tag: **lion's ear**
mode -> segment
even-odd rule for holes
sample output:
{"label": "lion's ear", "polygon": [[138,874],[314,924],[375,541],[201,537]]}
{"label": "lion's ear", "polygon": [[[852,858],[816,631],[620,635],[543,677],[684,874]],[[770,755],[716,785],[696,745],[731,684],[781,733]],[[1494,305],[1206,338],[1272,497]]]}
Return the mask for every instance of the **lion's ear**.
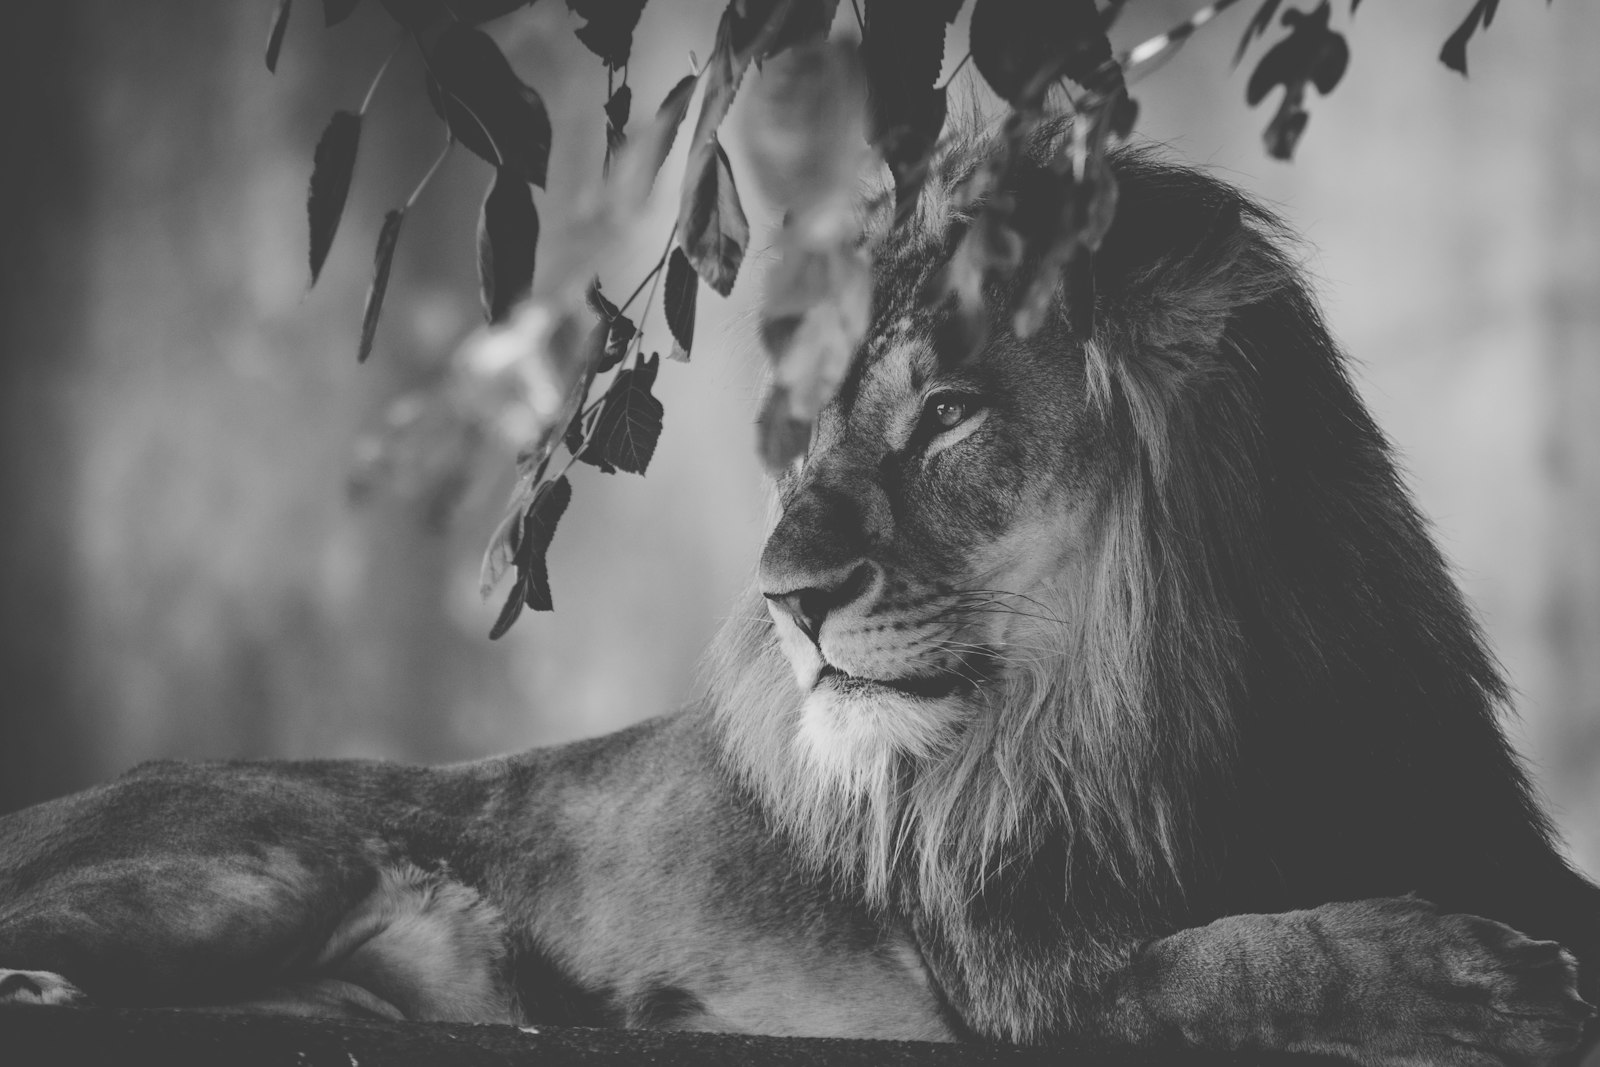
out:
{"label": "lion's ear", "polygon": [[1243,309],[1257,305],[1298,275],[1277,249],[1288,236],[1280,222],[1233,188],[1201,172],[1165,165],[1147,151],[1118,152],[1112,161],[1119,188],[1117,215],[1094,261],[1101,318],[1139,352],[1162,352],[1166,358],[1203,358],[1218,351],[1231,319]]}
{"label": "lion's ear", "polygon": [[1183,241],[1163,240],[1160,226],[1140,222],[1135,210],[1124,205],[1095,265],[1107,319],[1120,324],[1140,348],[1198,353],[1215,351],[1233,313],[1263,296],[1251,282],[1252,237],[1230,205],[1219,205],[1205,232],[1181,234]]}
{"label": "lion's ear", "polygon": [[1236,340],[1241,321],[1297,283],[1298,272],[1277,249],[1280,224],[1230,188],[1202,174],[1166,167],[1136,152],[1115,161],[1120,191],[1117,217],[1095,259],[1098,314],[1094,341],[1087,354],[1090,388],[1127,417],[1157,472],[1166,470],[1170,456],[1169,432],[1177,406],[1199,383],[1223,374],[1248,372],[1250,360],[1241,356]]}

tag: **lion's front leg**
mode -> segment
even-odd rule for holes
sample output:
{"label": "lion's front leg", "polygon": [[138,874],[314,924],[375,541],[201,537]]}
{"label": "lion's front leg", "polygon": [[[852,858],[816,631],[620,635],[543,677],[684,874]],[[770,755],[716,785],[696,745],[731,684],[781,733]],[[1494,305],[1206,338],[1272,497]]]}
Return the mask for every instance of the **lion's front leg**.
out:
{"label": "lion's front leg", "polygon": [[1338,1054],[1368,1064],[1545,1064],[1574,1049],[1594,1010],[1576,994],[1576,963],[1558,944],[1528,939],[1505,925],[1470,915],[1443,914],[1422,901],[1410,898],[1357,901],[1280,914],[1232,916],[1146,945],[1114,983],[1108,1015],[1111,1036],[1146,1043],[1174,1042],[1211,1048],[1287,1050]]}

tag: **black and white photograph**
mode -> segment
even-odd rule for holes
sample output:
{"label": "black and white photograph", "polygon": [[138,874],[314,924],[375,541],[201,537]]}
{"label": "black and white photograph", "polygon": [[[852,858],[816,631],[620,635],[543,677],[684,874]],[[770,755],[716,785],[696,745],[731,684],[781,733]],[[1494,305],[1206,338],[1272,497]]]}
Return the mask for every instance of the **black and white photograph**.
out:
{"label": "black and white photograph", "polygon": [[339,1067],[596,1065],[1600,1067],[1600,3],[1572,0],[16,0],[0,33],[8,133],[0,176],[0,920],[0,1063]]}

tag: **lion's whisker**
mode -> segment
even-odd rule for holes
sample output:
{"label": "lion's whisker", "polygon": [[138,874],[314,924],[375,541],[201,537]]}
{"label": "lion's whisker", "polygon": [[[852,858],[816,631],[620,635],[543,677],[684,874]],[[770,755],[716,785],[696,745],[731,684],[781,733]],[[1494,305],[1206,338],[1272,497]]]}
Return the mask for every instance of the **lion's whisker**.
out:
{"label": "lion's whisker", "polygon": [[934,620],[942,620],[947,618],[959,620],[982,614],[999,615],[1010,615],[1050,623],[1054,625],[1061,625],[1061,621],[1055,618],[1004,606],[953,606],[930,617]]}
{"label": "lion's whisker", "polygon": [[1025,600],[1048,612],[1050,606],[1030,595],[1014,591],[999,589],[969,588],[956,591],[956,595],[964,596],[973,595],[996,597],[1009,597]]}
{"label": "lion's whisker", "polygon": [[1030,595],[1001,590],[976,589],[972,590],[962,590],[943,595],[943,598],[958,603],[975,602],[985,604],[1000,610],[1020,610],[1003,608],[998,602],[1007,599],[1021,600],[1033,605],[1050,621],[1060,624],[1065,622],[1047,604]]}

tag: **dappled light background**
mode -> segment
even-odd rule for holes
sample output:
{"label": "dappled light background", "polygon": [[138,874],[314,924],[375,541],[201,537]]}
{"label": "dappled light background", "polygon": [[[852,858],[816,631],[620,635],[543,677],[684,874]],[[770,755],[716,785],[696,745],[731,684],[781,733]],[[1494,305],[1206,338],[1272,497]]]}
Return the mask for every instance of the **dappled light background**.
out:
{"label": "dappled light background", "polygon": [[[356,367],[355,336],[382,212],[402,203],[441,145],[414,52],[401,50],[368,115],[351,201],[319,286],[306,293],[304,194],[313,144],[331,111],[356,106],[395,38],[375,3],[330,32],[314,4],[297,4],[275,77],[261,63],[271,2],[61,0],[19,6],[0,45],[9,116],[0,233],[0,474],[7,514],[0,526],[1,811],[85,785],[151,757],[365,756],[442,762],[603,732],[671,708],[693,694],[696,658],[751,575],[769,511],[751,425],[762,363],[748,320],[774,215],[743,182],[756,237],[732,300],[702,292],[694,361],[662,369],[665,431],[647,478],[578,468],[573,502],[549,554],[556,613],[527,616],[499,643],[485,639],[499,604],[478,599],[477,562],[509,489],[510,456],[485,455],[479,484],[446,527],[428,523],[423,502],[390,493],[349,500],[351,455],[394,399],[436,377],[451,347],[478,322],[474,225],[490,168],[456,151],[407,219],[373,359]],[[1312,121],[1293,165],[1266,159],[1258,134],[1270,115],[1243,106],[1244,75],[1228,65],[1250,5],[1241,5],[1137,86],[1143,135],[1265,197],[1307,237],[1304,255],[1370,404],[1402,450],[1414,485],[1519,691],[1515,730],[1578,861],[1600,873],[1600,64],[1600,4],[1510,4],[1471,46],[1468,82],[1437,63],[1438,45],[1470,6],[1463,0],[1365,4],[1350,32],[1353,64],[1333,97],[1312,101]],[[606,77],[560,0],[547,0],[488,27],[552,111],[552,177],[538,204],[548,227],[600,171]],[[642,116],[711,44],[719,2],[650,0],[637,33],[630,81]],[[627,293],[658,252],[670,222],[682,147],[666,167],[659,212],[605,277],[612,297]],[[1181,19],[1199,4],[1137,0],[1118,32],[1126,44]],[[965,16],[951,36],[947,70],[964,54]],[[654,347],[669,347],[654,310]]]}

